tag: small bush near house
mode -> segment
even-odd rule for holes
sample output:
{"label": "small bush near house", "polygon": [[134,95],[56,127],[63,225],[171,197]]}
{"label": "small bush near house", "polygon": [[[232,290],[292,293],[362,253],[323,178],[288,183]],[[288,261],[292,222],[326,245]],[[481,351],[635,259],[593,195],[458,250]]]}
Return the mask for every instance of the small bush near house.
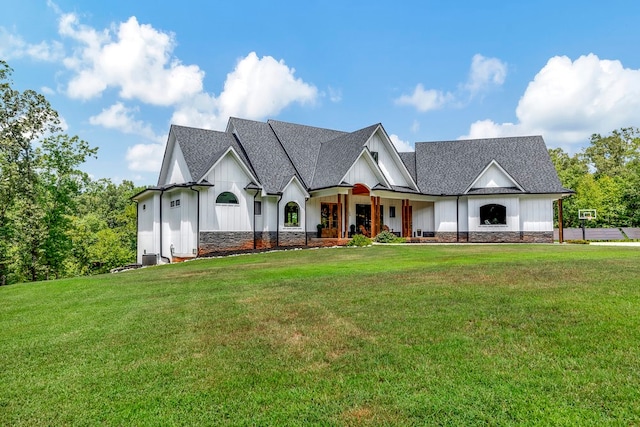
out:
{"label": "small bush near house", "polygon": [[385,230],[378,234],[374,239],[375,242],[382,243],[405,243],[406,239],[398,237],[394,234],[392,232],[388,231]]}
{"label": "small bush near house", "polygon": [[566,240],[564,241],[568,244],[587,244],[587,246],[590,242],[588,240],[584,240],[580,239],[578,240]]}
{"label": "small bush near house", "polygon": [[357,247],[368,246],[372,243],[371,239],[361,234],[355,234],[347,246],[359,246]]}

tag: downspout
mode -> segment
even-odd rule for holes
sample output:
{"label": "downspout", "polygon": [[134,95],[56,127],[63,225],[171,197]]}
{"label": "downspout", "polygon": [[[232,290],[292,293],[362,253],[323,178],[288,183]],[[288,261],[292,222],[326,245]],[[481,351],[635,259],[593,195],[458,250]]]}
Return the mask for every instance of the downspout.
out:
{"label": "downspout", "polygon": [[159,254],[160,258],[167,261],[167,263],[171,263],[170,259],[162,255],[163,251],[162,249],[163,243],[162,233],[163,229],[163,218],[162,214],[163,212],[162,205],[163,207],[163,202],[162,197],[165,190],[163,189],[160,194],[160,205],[159,209],[160,217],[160,252]]}
{"label": "downspout", "polygon": [[276,235],[276,248],[279,247],[279,217],[280,209],[279,209],[281,198],[282,200],[283,195],[281,192],[277,203],[277,212]]}
{"label": "downspout", "polygon": [[188,187],[197,193],[197,211],[196,232],[196,257],[199,256],[199,249],[200,227],[200,190],[196,189],[192,186]]}
{"label": "downspout", "polygon": [[308,246],[308,239],[307,226],[306,228],[307,222],[307,200],[308,200],[305,196],[305,204],[304,208],[305,218],[305,247]]}
{"label": "downspout", "polygon": [[254,197],[253,214],[253,247],[254,251],[257,247],[256,240],[256,211],[255,213],[256,200],[259,190],[256,190],[255,193]]}
{"label": "downspout", "polygon": [[460,241],[460,236],[459,211],[459,201],[460,195],[457,195],[456,206],[456,216],[457,216],[456,220],[457,230],[457,238],[456,242],[459,243]]}

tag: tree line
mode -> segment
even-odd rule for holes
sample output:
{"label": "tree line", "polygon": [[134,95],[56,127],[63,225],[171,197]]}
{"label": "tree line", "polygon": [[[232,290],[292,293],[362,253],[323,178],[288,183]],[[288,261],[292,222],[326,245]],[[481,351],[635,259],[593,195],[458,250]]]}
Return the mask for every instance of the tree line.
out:
{"label": "tree line", "polygon": [[76,136],[69,136],[62,131],[58,114],[51,106],[44,96],[32,90],[18,91],[13,88],[11,78],[12,70],[6,62],[0,60],[0,285],[14,283],[97,273],[135,261],[136,239],[136,207],[129,199],[138,189],[129,180],[117,185],[106,179],[93,180],[79,168],[89,158],[96,157],[98,150]]}
{"label": "tree line", "polygon": [[636,128],[630,127],[612,131],[609,135],[592,134],[589,146],[577,153],[570,155],[560,148],[550,149],[549,153],[564,187],[576,191],[573,196],[563,201],[563,227],[581,227],[578,215],[578,209],[597,209],[597,218],[586,223],[586,227],[640,227],[640,131]]}

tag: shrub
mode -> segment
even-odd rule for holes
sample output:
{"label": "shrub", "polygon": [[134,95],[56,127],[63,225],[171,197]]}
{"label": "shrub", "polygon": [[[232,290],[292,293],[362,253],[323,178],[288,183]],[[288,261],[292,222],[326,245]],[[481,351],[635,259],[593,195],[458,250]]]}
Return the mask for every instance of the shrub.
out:
{"label": "shrub", "polygon": [[587,240],[584,240],[581,239],[577,240],[565,240],[565,243],[570,244],[587,244],[591,243]]}
{"label": "shrub", "polygon": [[347,246],[359,246],[357,247],[367,246],[371,245],[371,239],[361,234],[357,234],[353,236],[353,237],[350,241]]}
{"label": "shrub", "polygon": [[396,235],[389,231],[385,230],[378,234],[374,239],[376,242],[381,243],[404,243],[405,239],[397,237]]}

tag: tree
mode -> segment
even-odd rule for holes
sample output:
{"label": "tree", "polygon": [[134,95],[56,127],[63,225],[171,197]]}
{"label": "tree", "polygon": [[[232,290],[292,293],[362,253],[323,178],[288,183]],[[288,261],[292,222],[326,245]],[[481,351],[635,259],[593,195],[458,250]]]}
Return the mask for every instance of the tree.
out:
{"label": "tree", "polygon": [[0,243],[0,282],[46,279],[52,274],[57,277],[63,272],[64,258],[68,255],[69,245],[64,232],[68,225],[67,216],[73,209],[73,201],[87,177],[77,169],[88,156],[95,156],[97,149],[90,148],[85,141],[62,134],[57,113],[43,96],[31,90],[21,92],[12,88],[10,77],[12,70],[4,61],[0,62]]}
{"label": "tree", "polygon": [[630,127],[618,130],[614,130],[610,135],[604,136],[597,134],[592,135],[590,141],[590,146],[584,150],[586,160],[595,168],[595,174],[597,178],[604,175],[612,177],[625,177],[629,171],[627,168],[628,163],[640,160],[640,133],[638,129]]}

